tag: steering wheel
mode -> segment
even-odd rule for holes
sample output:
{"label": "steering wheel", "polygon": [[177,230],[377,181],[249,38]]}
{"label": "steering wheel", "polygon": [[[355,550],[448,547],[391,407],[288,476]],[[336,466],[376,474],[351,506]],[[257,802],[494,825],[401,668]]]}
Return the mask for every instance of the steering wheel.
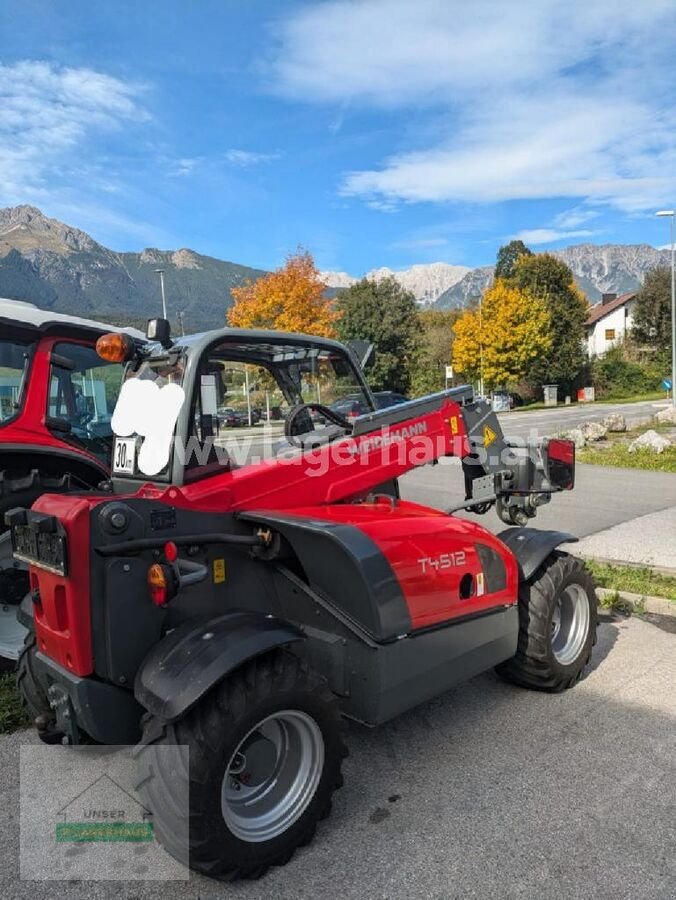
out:
{"label": "steering wheel", "polygon": [[[299,404],[293,407],[286,418],[284,426],[284,435],[288,442],[296,446],[304,447],[304,441],[298,438],[294,432],[294,426],[299,417],[304,413],[307,414],[311,410],[316,410],[326,419],[343,430],[346,435],[351,434],[353,429],[352,424],[343,416],[323,404],[312,402]],[[334,439],[329,436],[329,440]]]}

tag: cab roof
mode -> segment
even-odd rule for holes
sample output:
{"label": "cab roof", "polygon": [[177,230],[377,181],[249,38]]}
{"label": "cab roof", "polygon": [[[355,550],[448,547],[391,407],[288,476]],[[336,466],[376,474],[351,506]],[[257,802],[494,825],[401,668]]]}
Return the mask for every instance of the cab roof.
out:
{"label": "cab roof", "polygon": [[145,341],[145,336],[139,329],[115,326],[93,320],[42,309],[29,302],[0,298],[0,326],[17,326],[22,332],[44,334],[55,334],[73,337],[95,337],[108,332],[125,332],[136,340]]}

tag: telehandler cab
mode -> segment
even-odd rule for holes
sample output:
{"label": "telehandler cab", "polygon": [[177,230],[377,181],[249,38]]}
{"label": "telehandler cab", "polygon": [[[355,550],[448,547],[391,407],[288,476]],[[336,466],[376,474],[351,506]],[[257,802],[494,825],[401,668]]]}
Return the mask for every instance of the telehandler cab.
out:
{"label": "telehandler cab", "polygon": [[[116,436],[110,488],[97,494],[43,495],[32,507],[8,512],[15,556],[30,563],[31,591],[23,612],[33,618],[37,642],[28,667],[44,700],[35,722],[45,740],[137,743],[141,801],[153,812],[155,833],[170,852],[205,874],[220,878],[260,876],[270,865],[287,863],[296,848],[309,842],[341,782],[344,718],[375,726],[491,667],[516,684],[548,692],[574,686],[590,658],[596,631],[595,585],[582,562],[557,549],[572,535],[523,527],[553,493],[574,487],[574,446],[556,439],[517,447],[506,441],[490,405],[462,386],[377,411],[356,357],[339,342],[302,335],[228,329],[172,340],[163,319],[148,324],[152,345],[141,348],[118,336],[98,341],[105,358],[127,358],[126,380],[112,421]],[[396,479],[408,470],[448,456],[462,460],[468,509],[497,512],[508,527],[496,536],[474,522],[399,499]],[[227,448],[218,432],[218,406],[249,405],[253,396],[259,407],[281,407],[285,418],[271,457],[260,459],[265,428],[236,429],[240,446]],[[357,393],[368,412],[346,420],[329,406]],[[169,775],[160,754],[167,749],[176,756]],[[189,793],[189,811],[177,815],[178,797]]]}

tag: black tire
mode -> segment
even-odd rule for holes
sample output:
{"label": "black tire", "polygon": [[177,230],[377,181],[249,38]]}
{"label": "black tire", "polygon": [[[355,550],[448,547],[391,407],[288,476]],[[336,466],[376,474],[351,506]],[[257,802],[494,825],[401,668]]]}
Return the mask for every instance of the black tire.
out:
{"label": "black tire", "polygon": [[49,718],[53,716],[46,693],[36,677],[34,669],[34,656],[36,652],[36,638],[35,633],[31,628],[26,635],[23,648],[17,661],[17,676],[16,681],[22,703],[32,721],[41,716]]}
{"label": "black tire", "polygon": [[[517,651],[514,657],[497,667],[497,672],[508,681],[527,688],[551,692],[558,692],[572,687],[580,678],[591,657],[592,649],[596,642],[597,604],[594,581],[583,561],[568,554],[556,551],[549,555],[530,580],[520,585],[518,606],[519,612],[519,631]],[[569,628],[571,636],[575,632],[576,638],[570,638],[569,659],[564,647],[557,648],[556,642],[562,640],[556,630],[555,617],[575,603],[579,603],[580,624]],[[568,622],[574,621],[569,615]]]}
{"label": "black tire", "polygon": [[[343,724],[335,695],[329,689],[324,679],[291,653],[280,650],[251,661],[225,679],[180,721],[166,727],[150,716],[146,717],[142,742],[137,755],[139,782],[137,786],[142,802],[152,812],[155,835],[170,853],[200,873],[222,880],[261,877],[270,866],[286,864],[297,848],[311,842],[319,821],[329,815],[333,792],[342,785],[341,764],[347,753],[343,740]],[[316,724],[323,742],[323,764],[316,769],[318,780],[297,818],[289,823],[285,830],[269,839],[249,840],[237,836],[226,822],[220,797],[227,769],[244,741],[261,734],[256,727],[271,715],[298,712]],[[189,748],[189,762],[178,746],[170,753],[172,762],[167,772],[166,746],[181,745]],[[247,773],[229,777],[232,783]],[[189,841],[189,860],[184,858]]]}

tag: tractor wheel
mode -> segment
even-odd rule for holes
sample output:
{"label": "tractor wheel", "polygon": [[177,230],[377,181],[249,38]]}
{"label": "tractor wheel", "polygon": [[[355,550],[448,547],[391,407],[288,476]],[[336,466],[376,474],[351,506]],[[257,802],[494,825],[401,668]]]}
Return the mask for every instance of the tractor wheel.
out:
{"label": "tractor wheel", "polygon": [[297,848],[312,841],[318,822],[330,813],[332,793],[342,785],[341,762],[347,752],[343,742],[343,726],[336,699],[322,678],[289,652],[280,650],[251,661],[224,680],[179,722],[163,727],[149,715],[144,723],[143,745],[138,753],[139,777],[138,791],[143,803],[152,813],[155,834],[168,851],[182,862],[211,877],[224,880],[261,877],[270,866],[286,864]]}
{"label": "tractor wheel", "polygon": [[509,681],[528,688],[556,693],[571,687],[578,681],[590,659],[593,646],[596,642],[597,602],[593,578],[582,561],[566,553],[556,552],[550,554],[531,579],[519,586],[519,633],[517,651],[514,657],[496,668],[498,673]]}
{"label": "tractor wheel", "polygon": [[52,713],[46,693],[35,676],[33,661],[36,650],[36,638],[35,633],[32,629],[27,632],[22,650],[19,656],[17,666],[17,676],[16,681],[22,703],[32,721],[39,717],[51,718]]}

